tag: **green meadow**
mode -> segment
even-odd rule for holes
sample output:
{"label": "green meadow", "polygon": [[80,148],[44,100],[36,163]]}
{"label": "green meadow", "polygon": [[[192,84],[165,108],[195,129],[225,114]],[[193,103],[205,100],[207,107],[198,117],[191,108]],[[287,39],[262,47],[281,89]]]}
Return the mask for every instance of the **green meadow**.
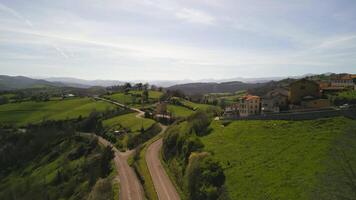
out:
{"label": "green meadow", "polygon": [[199,110],[197,109],[205,110],[213,106],[206,104],[201,104],[193,102],[186,100],[182,99],[180,100],[183,105],[186,106],[187,106],[193,109],[194,110]]}
{"label": "green meadow", "polygon": [[356,99],[356,91],[352,90],[353,91],[348,91],[342,92],[338,94],[339,97],[349,99],[347,100],[352,100]]}
{"label": "green meadow", "polygon": [[[122,104],[129,105],[136,107],[140,107],[141,105],[141,98],[140,96],[142,95],[143,91],[131,91],[127,94],[123,93],[115,93],[111,95],[107,95],[104,97],[112,99]],[[149,102],[152,103],[157,102],[162,95],[164,93],[157,91],[151,91],[150,89],[149,94]]]}
{"label": "green meadow", "polygon": [[154,120],[145,118],[140,118],[136,117],[137,113],[128,113],[130,114],[126,114],[114,117],[103,121],[103,123],[104,127],[112,129],[116,129],[117,128],[119,129],[124,128],[129,129],[133,132],[137,132],[140,131],[141,127],[142,127],[146,130],[152,126],[155,122]]}
{"label": "green meadow", "polygon": [[341,199],[340,195],[350,200],[353,194],[352,185],[348,184],[349,176],[356,168],[356,121],[344,118],[331,118],[306,121],[234,121],[224,127],[220,121],[213,121],[210,126],[212,130],[210,134],[201,138],[206,150],[212,153],[214,157],[220,161],[223,166],[226,177],[226,186],[231,199]]}
{"label": "green meadow", "polygon": [[90,98],[75,98],[77,99],[61,100],[55,100],[43,102],[36,102],[30,101],[19,103],[12,103],[8,104],[0,105],[0,124],[9,124],[18,126],[25,125],[31,123],[38,123],[44,120],[56,120],[71,119],[79,117],[80,115],[83,117],[88,116],[93,110],[100,111],[104,111],[108,109],[112,109],[116,107],[109,103],[100,101],[96,101]]}
{"label": "green meadow", "polygon": [[167,104],[167,108],[168,112],[173,113],[171,114],[175,117],[187,117],[193,113],[194,111],[190,109],[180,106],[174,105],[169,104],[168,106]]}

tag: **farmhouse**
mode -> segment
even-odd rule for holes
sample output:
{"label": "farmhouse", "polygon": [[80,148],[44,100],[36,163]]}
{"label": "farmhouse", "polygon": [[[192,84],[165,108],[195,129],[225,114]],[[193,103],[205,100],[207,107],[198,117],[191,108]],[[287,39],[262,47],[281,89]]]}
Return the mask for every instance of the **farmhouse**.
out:
{"label": "farmhouse", "polygon": [[229,106],[225,107],[223,115],[225,117],[230,118],[239,116],[239,105],[240,107],[239,103],[235,103]]}
{"label": "farmhouse", "polygon": [[262,106],[261,111],[262,113],[279,112],[280,112],[280,110],[286,109],[288,106],[288,90],[287,90],[283,88],[277,88],[270,91],[264,96],[262,98],[261,102]]}
{"label": "farmhouse", "polygon": [[342,75],[333,77],[333,79],[331,81],[331,86],[334,87],[353,88],[354,88],[355,83],[354,81],[356,80],[356,76],[354,75],[346,74],[348,75]]}
{"label": "farmhouse", "polygon": [[301,102],[305,100],[316,99],[320,98],[320,89],[319,84],[313,81],[305,79],[300,79],[290,84],[289,92],[288,97],[290,104],[297,105],[301,105]]}
{"label": "farmhouse", "polygon": [[239,115],[242,117],[247,117],[247,116],[260,114],[260,97],[258,96],[251,95],[247,95],[239,99]]}

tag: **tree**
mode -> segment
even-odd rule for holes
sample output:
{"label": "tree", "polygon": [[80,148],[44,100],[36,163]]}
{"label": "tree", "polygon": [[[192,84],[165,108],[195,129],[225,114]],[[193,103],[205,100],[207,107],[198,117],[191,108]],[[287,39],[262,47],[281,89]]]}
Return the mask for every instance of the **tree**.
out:
{"label": "tree", "polygon": [[141,83],[136,83],[134,87],[136,88],[134,89],[141,90],[143,89],[143,84]]}
{"label": "tree", "polygon": [[146,82],[143,86],[144,91],[145,90],[148,90],[149,88],[149,84],[147,83]]}
{"label": "tree", "polygon": [[106,177],[111,171],[111,165],[110,163],[113,157],[114,157],[114,153],[111,146],[106,146],[103,150],[101,158],[101,177]]}
{"label": "tree", "polygon": [[186,173],[187,187],[189,199],[200,200],[217,200],[222,193],[223,187],[225,180],[225,176],[222,168],[218,161],[213,160],[209,155],[202,153],[201,154],[191,158],[188,165]]}
{"label": "tree", "polygon": [[201,136],[207,134],[209,125],[210,125],[211,121],[211,120],[207,114],[205,112],[201,111],[198,111],[192,115],[188,118],[188,123],[189,121],[191,133],[196,133],[196,135]]}
{"label": "tree", "polygon": [[147,89],[146,88],[143,92],[142,96],[143,102],[148,102],[149,97],[149,93]]}
{"label": "tree", "polygon": [[5,104],[9,102],[8,98],[4,96],[0,96],[0,105]]}
{"label": "tree", "polygon": [[225,99],[223,97],[221,100],[220,98],[219,106],[223,109],[225,109],[226,105]]}

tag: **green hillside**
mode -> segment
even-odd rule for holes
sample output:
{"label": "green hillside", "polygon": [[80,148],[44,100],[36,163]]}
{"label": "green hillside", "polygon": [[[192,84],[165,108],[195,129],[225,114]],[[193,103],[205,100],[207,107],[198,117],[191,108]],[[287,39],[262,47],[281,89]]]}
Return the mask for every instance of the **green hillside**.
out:
{"label": "green hillside", "polygon": [[[69,130],[62,127],[59,129],[49,126],[29,130],[25,133],[11,132],[0,130],[0,143],[1,147],[0,152],[0,199],[13,200],[62,199],[72,200],[77,199],[113,199],[115,191],[113,184],[113,179],[115,175],[111,161],[113,153],[109,148],[105,148],[99,145],[96,138],[75,135],[73,130]],[[98,191],[102,198],[91,198],[97,196]]]}
{"label": "green hillside", "polygon": [[137,113],[128,113],[130,114],[126,114],[114,117],[103,121],[103,123],[104,127],[114,129],[119,129],[124,128],[129,129],[133,132],[139,132],[142,126],[145,130],[151,127],[155,122],[154,120],[145,118],[140,118],[136,117]]}
{"label": "green hillside", "polygon": [[223,164],[227,188],[231,199],[340,199],[341,195],[348,199],[355,198],[352,187],[349,177],[354,181],[356,180],[355,174],[350,173],[356,169],[356,124],[353,120],[342,118],[332,118],[306,121],[235,121],[225,127],[218,120],[211,123],[212,133],[202,138],[206,150],[213,152],[214,157]]}
{"label": "green hillside", "polygon": [[[122,104],[128,105],[134,107],[138,107],[142,106],[142,97],[143,91],[138,91],[132,90],[134,91],[130,91],[126,94],[122,92],[115,93],[110,95],[106,95],[103,97],[111,99],[118,102]],[[151,104],[157,102],[162,95],[164,93],[157,91],[150,91],[152,90],[148,91],[148,102],[147,102],[143,105]]]}
{"label": "green hillside", "polygon": [[170,103],[167,107],[168,112],[170,112],[173,116],[174,117],[186,117],[192,114],[193,112],[194,114],[194,111],[190,109],[180,106],[176,105],[172,105]]}
{"label": "green hillside", "polygon": [[100,101],[96,101],[92,99],[88,98],[75,98],[77,99],[63,100],[57,100],[42,102],[31,102],[33,101],[18,103],[12,103],[8,104],[0,105],[0,124],[10,124],[19,126],[28,124],[29,123],[36,123],[40,122],[44,120],[56,120],[69,119],[76,118],[81,115],[83,117],[88,116],[93,110],[100,111],[104,111],[108,109],[113,109],[115,106],[109,103]]}

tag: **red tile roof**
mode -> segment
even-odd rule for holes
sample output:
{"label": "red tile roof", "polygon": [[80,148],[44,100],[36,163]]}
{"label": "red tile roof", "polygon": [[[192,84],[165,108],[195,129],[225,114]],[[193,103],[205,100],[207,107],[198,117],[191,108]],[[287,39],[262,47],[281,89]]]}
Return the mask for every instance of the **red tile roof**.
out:
{"label": "red tile roof", "polygon": [[249,100],[258,99],[261,97],[257,96],[251,95],[247,95],[241,98],[244,98],[242,99]]}

